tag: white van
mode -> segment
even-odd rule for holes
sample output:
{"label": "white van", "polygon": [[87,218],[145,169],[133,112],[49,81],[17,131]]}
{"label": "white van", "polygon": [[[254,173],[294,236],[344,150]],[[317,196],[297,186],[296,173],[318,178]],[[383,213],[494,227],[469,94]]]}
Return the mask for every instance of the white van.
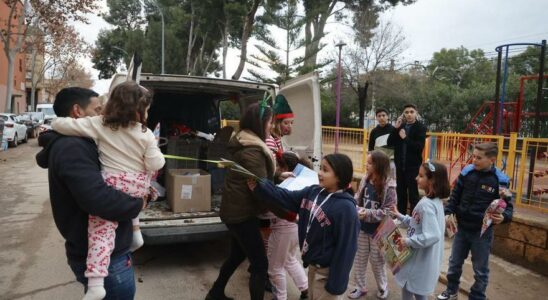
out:
{"label": "white van", "polygon": [[37,104],[36,108],[36,112],[42,112],[44,115],[44,119],[49,119],[56,118],[56,115],[53,108],[53,104],[51,103],[43,103],[41,104]]}
{"label": "white van", "polygon": [[[183,142],[179,139],[170,138],[169,126],[171,122],[181,123],[193,129],[209,134],[221,132],[221,121],[220,102],[230,100],[238,103],[242,112],[245,107],[262,99],[265,92],[270,93],[273,100],[278,92],[285,96],[296,116],[292,134],[285,141],[289,148],[310,159],[318,171],[321,155],[321,114],[319,82],[317,74],[311,73],[295,79],[280,87],[275,85],[249,82],[177,75],[160,75],[140,74],[140,84],[153,92],[154,100],[149,110],[148,125],[152,130],[160,123],[160,136],[163,141],[167,140],[167,144],[161,147],[161,151],[199,158],[217,159],[221,157],[230,158],[221,144],[212,144],[204,140],[199,147],[191,148],[193,141]],[[165,200],[150,203],[148,208],[140,213],[141,228],[146,244],[163,244],[204,240],[216,238],[226,234],[228,228],[220,221],[219,213],[223,184],[223,169],[217,170],[204,163],[186,162],[185,167],[196,167],[208,171],[212,178],[211,212],[172,213]],[[163,171],[173,168],[181,168],[182,161],[172,161],[168,159]],[[112,80],[111,89],[117,84],[126,80],[126,75],[118,74]],[[160,177],[158,181],[163,185],[165,179]]]}

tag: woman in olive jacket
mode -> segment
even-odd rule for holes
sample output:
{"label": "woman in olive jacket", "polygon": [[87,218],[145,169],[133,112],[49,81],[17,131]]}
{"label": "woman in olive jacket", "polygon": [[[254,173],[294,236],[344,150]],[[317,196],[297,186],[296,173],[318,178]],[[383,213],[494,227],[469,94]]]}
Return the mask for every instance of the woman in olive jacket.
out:
{"label": "woman in olive jacket", "polygon": [[[213,286],[207,295],[205,300],[232,299],[224,295],[224,290],[228,281],[234,272],[247,257],[250,263],[250,274],[249,284],[250,300],[263,299],[265,285],[267,277],[268,262],[259,229],[260,225],[257,215],[264,212],[266,208],[265,204],[250,191],[247,185],[247,178],[239,173],[229,170],[226,177],[220,212],[221,219],[228,227],[231,238],[231,246],[229,256],[222,266],[218,277]],[[228,148],[233,160],[260,178],[266,177],[272,180],[275,170],[275,161],[271,151],[265,144],[265,137],[270,133],[272,118],[272,110],[268,107],[261,107],[257,104],[251,104],[240,120],[240,131],[230,140]]]}

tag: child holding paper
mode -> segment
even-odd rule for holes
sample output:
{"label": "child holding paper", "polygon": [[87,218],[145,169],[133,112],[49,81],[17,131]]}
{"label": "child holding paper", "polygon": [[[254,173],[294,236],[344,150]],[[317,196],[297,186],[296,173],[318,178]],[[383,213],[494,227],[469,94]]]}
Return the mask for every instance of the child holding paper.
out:
{"label": "child holding paper", "polygon": [[402,214],[398,211],[396,205],[392,207],[391,214],[400,220],[403,226],[408,228],[406,238],[400,238],[396,241],[398,245],[411,247],[414,252],[413,256],[403,265],[395,277],[396,281],[402,288],[402,300],[411,300],[414,296],[415,300],[427,300],[429,295],[434,292],[440,272],[440,267],[443,259],[445,222],[443,205],[441,198],[449,197],[450,190],[446,166],[438,163],[426,162],[421,165],[416,179],[418,187],[424,190],[426,194],[418,203],[414,209],[411,216]]}
{"label": "child holding paper", "polygon": [[378,289],[376,296],[380,299],[386,299],[388,296],[388,288],[384,257],[380,250],[378,243],[373,240],[373,236],[380,223],[386,215],[386,211],[397,203],[396,188],[396,184],[394,179],[390,178],[390,160],[388,156],[380,150],[374,150],[369,153],[366,162],[366,175],[362,179],[355,197],[359,207],[358,214],[361,221],[361,229],[358,239],[358,249],[354,265],[354,276],[356,287],[348,296],[351,299],[357,299],[367,294],[366,277],[367,266],[370,260]]}
{"label": "child holding paper", "polygon": [[343,154],[328,154],[322,160],[319,175],[319,185],[315,185],[296,191],[290,191],[276,186],[266,179],[260,182],[248,181],[249,188],[260,198],[279,204],[291,211],[298,213],[299,217],[298,226],[300,246],[304,265],[308,267],[309,298],[312,300],[317,299],[342,299],[343,295],[347,288],[349,276],[357,247],[357,239],[360,227],[354,200],[346,190],[352,179],[353,170],[350,158]]}

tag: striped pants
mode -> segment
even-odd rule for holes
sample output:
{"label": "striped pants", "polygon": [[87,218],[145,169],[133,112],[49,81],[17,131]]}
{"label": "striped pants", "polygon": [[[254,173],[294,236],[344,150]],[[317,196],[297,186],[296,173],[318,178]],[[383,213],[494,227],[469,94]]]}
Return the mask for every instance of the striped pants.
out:
{"label": "striped pants", "polygon": [[354,276],[356,288],[364,292],[367,292],[367,281],[366,274],[368,262],[371,261],[372,268],[377,284],[379,290],[387,290],[387,278],[384,258],[381,253],[377,243],[373,240],[372,236],[360,230],[358,241],[358,247],[354,264]]}

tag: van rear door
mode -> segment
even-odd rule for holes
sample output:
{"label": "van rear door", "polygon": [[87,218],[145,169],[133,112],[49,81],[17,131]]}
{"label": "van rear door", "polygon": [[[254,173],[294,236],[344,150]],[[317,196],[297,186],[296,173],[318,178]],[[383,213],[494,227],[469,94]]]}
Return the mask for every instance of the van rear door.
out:
{"label": "van rear door", "polygon": [[295,115],[294,124],[291,135],[283,137],[284,143],[289,150],[297,152],[300,156],[308,157],[314,164],[314,168],[318,171],[322,155],[321,150],[321,105],[319,79],[318,74],[314,72],[298,77],[287,82],[281,86],[278,94],[284,95]]}

